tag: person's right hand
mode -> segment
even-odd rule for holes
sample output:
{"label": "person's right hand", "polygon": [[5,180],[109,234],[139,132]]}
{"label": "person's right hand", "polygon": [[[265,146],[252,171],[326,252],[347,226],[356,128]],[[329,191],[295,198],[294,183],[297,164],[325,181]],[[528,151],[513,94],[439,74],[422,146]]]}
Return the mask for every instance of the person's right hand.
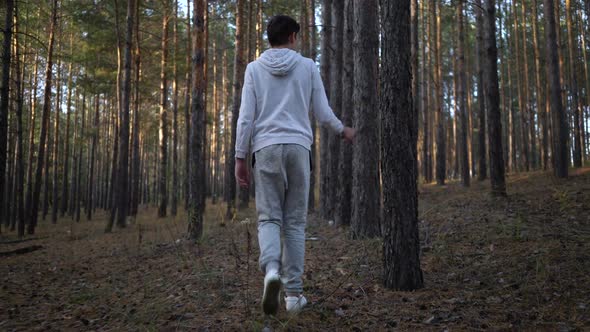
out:
{"label": "person's right hand", "polygon": [[341,134],[342,138],[347,141],[347,142],[352,144],[354,140],[354,138],[356,134],[356,130],[350,127],[344,127],[344,128]]}
{"label": "person's right hand", "polygon": [[237,180],[240,187],[244,188],[248,188],[250,180],[249,172],[248,171],[248,167],[245,159],[240,158],[236,158],[235,169],[235,175]]}

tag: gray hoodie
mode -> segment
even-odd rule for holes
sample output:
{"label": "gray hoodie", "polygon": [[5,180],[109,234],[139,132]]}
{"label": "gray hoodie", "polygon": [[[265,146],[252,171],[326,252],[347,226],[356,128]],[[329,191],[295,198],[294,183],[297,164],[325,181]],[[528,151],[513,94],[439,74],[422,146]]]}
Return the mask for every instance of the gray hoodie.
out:
{"label": "gray hoodie", "polygon": [[275,144],[299,144],[310,150],[313,139],[309,115],[311,109],[320,124],[328,126],[337,133],[341,133],[343,129],[343,124],[334,114],[328,103],[323,84],[316,64],[311,60],[290,49],[276,49],[272,48],[264,52],[258,60],[249,63],[246,69],[237,129],[236,148],[236,158],[244,158],[249,153],[255,152],[267,146]]}

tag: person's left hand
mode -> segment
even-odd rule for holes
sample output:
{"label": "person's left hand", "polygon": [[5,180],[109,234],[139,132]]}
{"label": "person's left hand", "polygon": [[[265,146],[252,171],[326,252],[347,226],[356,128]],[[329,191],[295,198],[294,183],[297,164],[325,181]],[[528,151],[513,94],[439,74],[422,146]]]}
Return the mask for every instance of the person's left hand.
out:
{"label": "person's left hand", "polygon": [[241,158],[236,158],[235,171],[235,175],[238,182],[239,186],[244,188],[248,188],[250,181],[250,176],[246,160]]}

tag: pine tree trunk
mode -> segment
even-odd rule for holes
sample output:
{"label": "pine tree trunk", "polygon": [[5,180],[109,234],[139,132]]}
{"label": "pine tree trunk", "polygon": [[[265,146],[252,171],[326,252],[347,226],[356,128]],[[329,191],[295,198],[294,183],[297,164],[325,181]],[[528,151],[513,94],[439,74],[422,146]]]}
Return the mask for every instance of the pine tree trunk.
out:
{"label": "pine tree trunk", "polygon": [[[59,190],[59,168],[59,140],[61,105],[61,59],[59,59],[57,65],[57,72],[56,85],[57,89],[56,102],[56,111],[54,133],[54,140],[53,144],[54,148],[53,155],[53,167],[52,190],[52,214],[51,219],[53,224],[57,223],[58,210],[59,198],[58,194]],[[61,46],[59,52],[61,53],[62,48]]]}
{"label": "pine tree trunk", "polygon": [[524,102],[522,111],[523,111],[521,119],[524,124],[523,140],[523,144],[526,144],[524,151],[526,160],[525,168],[528,172],[531,168],[535,169],[535,149],[536,147],[534,133],[534,115],[530,107],[529,82],[528,51],[526,29],[526,2],[524,1],[521,4],[522,36],[523,76],[523,98]]}
{"label": "pine tree trunk", "polygon": [[[414,112],[416,114],[415,118],[416,122],[416,129],[417,127],[419,132],[420,125],[420,116],[421,114],[419,106],[421,101],[420,90],[420,82],[419,51],[419,40],[418,36],[419,30],[419,23],[418,19],[419,15],[419,9],[418,0],[411,0],[411,43],[412,47],[411,49],[412,93]],[[418,178],[420,174],[419,164],[420,166],[420,156],[421,158],[420,150],[418,150],[417,159],[416,158],[417,163],[416,167],[417,171]]]}
{"label": "pine tree trunk", "polygon": [[457,13],[458,45],[457,51],[458,69],[458,106],[460,122],[460,131],[458,139],[460,146],[460,168],[462,185],[466,187],[470,186],[470,171],[468,154],[467,133],[468,122],[466,104],[466,84],[465,61],[464,53],[465,41],[463,3],[463,1],[457,1],[456,9]]}
{"label": "pine tree trunk", "polygon": [[[582,14],[582,8],[579,11],[579,21],[581,34],[580,35],[581,44],[582,48],[583,64],[584,64],[583,68],[586,85],[585,84],[586,94],[586,111],[581,113],[583,126],[581,127],[585,130],[582,131],[583,137],[582,143],[583,143],[582,151],[584,160],[588,162],[590,143],[590,134],[589,130],[590,114],[590,74],[588,70],[588,59],[586,47],[586,33],[583,25],[581,22],[583,21]],[[586,1],[587,5],[590,1]]]}
{"label": "pine tree trunk", "polygon": [[[124,50],[123,69],[123,80],[121,98],[122,102],[121,104],[119,138],[119,146],[117,184],[117,188],[115,193],[117,209],[117,215],[116,222],[118,227],[125,227],[128,214],[129,199],[128,184],[129,160],[129,140],[130,122],[129,124],[131,85],[131,67],[132,57],[134,18],[135,10],[134,6],[139,4],[132,0],[128,0],[127,7],[126,34]],[[163,35],[167,37],[167,30]]]}
{"label": "pine tree trunk", "polygon": [[[331,46],[332,33],[333,29],[332,24],[331,13],[333,0],[323,0],[322,5],[322,25],[321,58],[320,71],[326,94],[329,99],[330,93],[330,64],[333,58]],[[320,191],[319,195],[320,215],[325,219],[330,218],[330,186],[329,167],[330,161],[329,144],[329,129],[324,126],[320,127]]]}
{"label": "pine tree trunk", "polygon": [[[237,123],[241,101],[241,94],[244,75],[246,63],[244,57],[244,32],[245,28],[244,19],[244,12],[245,0],[237,0],[236,11],[236,30],[234,60],[233,89],[232,97],[233,99],[232,110],[231,133],[231,140],[228,149],[229,151],[226,162],[226,190],[228,190],[228,203],[226,215],[227,219],[232,220],[235,212],[236,186],[236,180],[234,171],[235,165],[235,153],[234,148],[236,140],[236,135]],[[193,95],[193,99],[197,97]]]}
{"label": "pine tree trunk", "polygon": [[541,79],[541,62],[539,46],[539,32],[537,20],[538,20],[537,6],[537,0],[533,0],[532,5],[532,20],[533,40],[533,44],[535,63],[535,75],[536,107],[541,129],[541,157],[540,159],[543,169],[546,170],[548,166],[548,159],[549,155],[548,150],[548,124],[545,110],[544,99],[545,92],[543,90]]}
{"label": "pine tree trunk", "polygon": [[[68,80],[67,85],[68,91],[66,103],[66,125],[65,132],[64,153],[63,164],[62,187],[62,193],[60,214],[63,218],[68,208],[70,197],[69,198],[70,178],[69,172],[70,170],[70,136],[71,114],[71,104],[73,87],[72,83],[73,73],[73,62],[71,61],[68,67]],[[73,37],[71,34],[70,39],[70,49],[73,54]]]}
{"label": "pine tree trunk", "polygon": [[99,123],[99,115],[100,95],[96,95],[94,99],[95,103],[95,111],[91,147],[89,163],[89,174],[88,178],[89,180],[87,188],[87,193],[86,216],[87,220],[92,220],[93,205],[95,205],[94,190],[94,185],[95,181],[94,174],[95,162],[96,146],[98,143],[99,131],[98,133]]}
{"label": "pine tree trunk", "polygon": [[178,121],[178,71],[177,67],[178,55],[178,0],[175,0],[174,15],[173,38],[174,48],[173,71],[173,129],[172,137],[173,135],[172,156],[172,190],[171,215],[175,217],[177,213],[178,195]]}
{"label": "pine tree trunk", "polygon": [[133,133],[131,167],[132,174],[131,179],[132,183],[131,188],[131,202],[130,215],[136,216],[138,212],[138,206],[140,202],[141,191],[140,190],[141,173],[140,162],[141,155],[140,148],[140,119],[139,115],[140,107],[140,84],[141,62],[139,30],[139,0],[135,0],[135,18],[134,22],[135,36],[135,48],[134,61],[135,65],[134,76],[135,85],[134,86],[134,100],[133,123]]}
{"label": "pine tree trunk", "polygon": [[478,118],[479,122],[478,127],[478,170],[477,174],[479,182],[487,179],[486,146],[486,103],[484,93],[483,66],[484,59],[483,36],[482,0],[476,0],[474,9],[476,13],[476,26],[477,24],[476,38],[477,48],[476,46],[477,78],[477,91],[478,113]]}
{"label": "pine tree trunk", "polygon": [[[338,170],[335,181],[338,188],[336,194],[334,214],[334,220],[337,225],[345,226],[350,225],[352,213],[351,204],[356,204],[351,201],[352,197],[352,178],[353,174],[352,170],[352,146],[349,144],[340,144]],[[343,10],[344,14],[343,51],[342,86],[342,105],[353,105],[354,100],[353,98],[354,68],[355,62],[353,58],[353,46],[354,30],[353,25],[355,21],[353,4],[353,0],[345,0]],[[340,119],[346,127],[352,125],[355,110],[351,107],[342,108]],[[372,4],[366,3],[370,6]],[[363,201],[363,204],[367,202]]]}
{"label": "pine tree trunk", "polygon": [[[342,88],[343,66],[344,5],[344,1],[333,1],[331,13],[332,15],[331,21],[334,28],[331,43],[331,47],[334,55],[331,62],[330,71],[330,104],[335,115],[340,118],[342,107]],[[328,137],[328,145],[330,153],[329,166],[328,170],[329,174],[329,192],[328,196],[329,204],[329,217],[334,219],[336,212],[336,202],[342,189],[338,185],[339,152],[340,146],[340,137],[334,133],[330,133]]]}
{"label": "pine tree trunk", "polygon": [[437,15],[437,10],[440,6],[437,0],[431,0],[431,16],[433,27],[433,38],[436,38],[436,42],[432,43],[434,56],[434,79],[435,91],[434,104],[436,128],[436,179],[438,185],[444,185],[446,177],[446,159],[445,124],[444,126],[445,116],[442,107],[443,98],[442,89],[442,75],[441,52],[442,37],[441,36],[441,20],[440,15]]}
{"label": "pine tree trunk", "polygon": [[[432,68],[432,52],[431,48],[432,42],[432,36],[431,29],[432,25],[430,21],[426,6],[427,2],[422,0],[421,5],[421,13],[423,30],[426,35],[422,48],[422,69],[421,73],[422,95],[422,105],[421,105],[423,117],[423,154],[424,152],[423,159],[424,163],[423,167],[424,175],[424,179],[426,183],[431,183],[433,178],[432,157],[432,150],[433,146],[431,126],[432,126],[430,106],[431,94],[432,96],[430,68]],[[429,52],[425,52],[427,48]]]}
{"label": "pine tree trunk", "polygon": [[34,188],[31,194],[26,195],[32,199],[27,200],[26,209],[29,213],[29,218],[27,228],[27,234],[34,234],[37,223],[42,173],[44,167],[45,151],[45,147],[47,136],[51,103],[52,72],[53,62],[54,34],[57,21],[58,0],[52,0],[52,11],[49,35],[47,59],[45,75],[45,79],[44,100],[42,116],[42,121],[37,159],[37,165],[35,175]]}
{"label": "pine tree trunk", "polygon": [[424,283],[419,258],[420,247],[418,223],[417,174],[416,164],[417,152],[417,128],[415,119],[416,115],[412,104],[410,62],[411,58],[410,53],[411,46],[410,33],[410,0],[391,1],[381,0],[382,44],[382,63],[380,81],[380,97],[379,104],[382,127],[381,168],[383,172],[384,220],[383,258],[384,264],[384,283],[386,287],[406,291],[422,288]]}
{"label": "pine tree trunk", "polygon": [[[19,238],[24,237],[25,226],[24,193],[24,173],[25,169],[24,164],[24,150],[23,137],[24,133],[23,126],[23,111],[24,71],[22,77],[21,74],[20,60],[15,62],[16,92],[16,128],[17,132],[16,161],[16,171],[15,188],[18,231]],[[18,23],[19,19],[18,12],[18,6],[15,6],[14,10],[15,16],[15,35],[14,40],[15,58],[19,60],[19,46]]]}
{"label": "pine tree trunk", "polygon": [[572,99],[572,106],[571,106],[574,119],[573,120],[574,138],[573,161],[574,167],[582,167],[582,145],[581,141],[582,133],[582,123],[583,117],[580,116],[581,110],[581,105],[579,102],[577,76],[575,62],[578,58],[578,53],[577,44],[574,44],[572,17],[573,11],[571,7],[571,0],[565,0],[565,6],[568,44],[570,84],[570,92]]}
{"label": "pine tree trunk", "polygon": [[[253,5],[254,1],[247,1],[248,8],[245,14],[247,16],[244,20],[245,39],[244,41],[245,53],[243,56],[243,71],[239,77],[240,83],[240,95],[233,96],[241,101],[241,91],[242,87],[245,68],[248,62],[251,61],[253,53],[253,42],[252,38],[253,32]],[[247,209],[249,204],[251,182],[249,187],[239,187],[239,204],[238,206],[239,210]],[[251,166],[251,155],[247,155],[247,162],[246,164],[251,174],[250,164]],[[235,99],[234,104],[235,106]]]}
{"label": "pine tree trunk", "polygon": [[160,89],[159,132],[159,157],[160,169],[158,175],[159,206],[158,211],[158,217],[162,218],[166,217],[168,200],[167,185],[168,155],[168,118],[167,113],[168,93],[167,76],[166,72],[168,56],[168,24],[169,16],[168,11],[169,9],[167,4],[164,4],[163,12],[164,11],[162,24],[161,55]]}
{"label": "pine tree trunk", "polygon": [[[191,114],[191,125],[190,156],[191,160],[190,181],[190,193],[188,217],[188,235],[189,239],[194,240],[201,239],[203,228],[203,222],[205,186],[205,161],[203,157],[203,136],[201,132],[204,130],[204,119],[206,110],[204,106],[205,89],[204,47],[205,49],[204,36],[205,32],[204,21],[204,16],[206,0],[195,0],[194,13],[193,17],[195,23],[193,37],[192,69],[193,75]],[[243,9],[243,0],[238,0],[238,17]]]}
{"label": "pine tree trunk", "polygon": [[191,28],[190,0],[187,3],[187,17],[186,26],[187,36],[186,67],[187,69],[185,79],[186,86],[185,87],[185,107],[184,111],[185,121],[185,170],[184,189],[185,197],[184,195],[185,210],[188,210],[189,204],[190,180],[189,182],[190,168],[190,107],[191,95],[190,97],[191,89],[191,49],[192,49],[190,36]]}
{"label": "pine tree trunk", "polygon": [[503,159],[502,138],[502,126],[499,99],[500,94],[499,89],[497,60],[498,58],[496,42],[495,7],[495,0],[484,0],[483,15],[483,59],[484,90],[486,103],[488,111],[488,140],[489,144],[490,178],[492,195],[499,196],[506,196],[504,161]]}
{"label": "pine tree trunk", "polygon": [[4,216],[6,207],[4,194],[6,190],[6,183],[7,147],[8,125],[9,100],[10,84],[11,52],[13,18],[14,4],[14,0],[6,0],[5,28],[3,32],[4,36],[2,56],[2,79],[0,91],[0,216]]}
{"label": "pine tree trunk", "polygon": [[76,192],[74,196],[75,198],[75,216],[74,218],[76,222],[80,221],[81,212],[82,190],[82,173],[83,155],[85,140],[86,105],[86,97],[84,93],[82,97],[81,114],[81,120],[80,124],[81,128],[78,136],[79,140],[78,145],[78,160],[76,174]]}
{"label": "pine tree trunk", "polygon": [[[379,163],[379,133],[379,106],[378,93],[379,71],[378,66],[379,34],[379,14],[378,0],[368,0],[360,4],[355,1],[353,26],[354,36],[353,42],[354,82],[352,103],[343,105],[355,105],[353,126],[357,131],[353,148],[352,205],[352,224],[351,230],[353,238],[377,237],[381,235],[380,208]],[[410,125],[417,127],[417,123],[410,123]],[[389,47],[396,47],[396,45],[389,45]],[[349,163],[345,159],[342,163]],[[392,33],[387,30],[383,33]]]}
{"label": "pine tree trunk", "polygon": [[562,107],[560,77],[560,68],[557,43],[556,28],[556,20],[553,0],[544,0],[545,22],[546,41],[547,65],[547,75],[549,80],[550,90],[550,110],[552,119],[553,161],[554,175],[565,179],[568,175],[568,150],[567,143],[568,135],[566,115]]}

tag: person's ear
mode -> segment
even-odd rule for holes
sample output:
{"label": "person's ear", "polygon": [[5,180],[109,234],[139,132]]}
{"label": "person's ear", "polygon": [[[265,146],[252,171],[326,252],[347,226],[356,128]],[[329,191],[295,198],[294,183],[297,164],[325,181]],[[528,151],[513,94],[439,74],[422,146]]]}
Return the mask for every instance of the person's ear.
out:
{"label": "person's ear", "polygon": [[291,44],[295,44],[297,40],[297,34],[298,33],[294,32],[289,36],[289,41]]}

